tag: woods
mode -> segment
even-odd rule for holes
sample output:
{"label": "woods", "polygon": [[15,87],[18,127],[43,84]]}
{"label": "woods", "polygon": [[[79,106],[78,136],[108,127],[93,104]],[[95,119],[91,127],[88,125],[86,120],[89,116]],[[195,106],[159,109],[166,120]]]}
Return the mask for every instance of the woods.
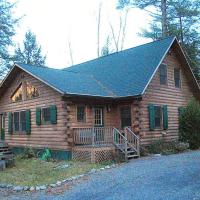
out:
{"label": "woods", "polygon": [[145,0],[141,1],[133,0],[118,0],[118,6],[122,9],[125,7],[133,8],[134,7],[142,9],[148,12],[152,18],[152,21],[148,29],[144,28],[140,34],[143,37],[150,38],[154,40],[160,39],[169,36],[176,36],[182,46],[184,50],[188,60],[198,81],[200,80],[200,32],[199,28],[200,10],[200,2],[196,0],[160,0],[162,1],[156,0]]}

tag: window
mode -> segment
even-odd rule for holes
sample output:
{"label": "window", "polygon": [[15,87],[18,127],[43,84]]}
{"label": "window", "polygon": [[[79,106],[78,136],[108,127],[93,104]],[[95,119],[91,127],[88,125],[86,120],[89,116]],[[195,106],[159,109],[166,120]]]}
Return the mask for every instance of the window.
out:
{"label": "window", "polygon": [[122,128],[126,127],[130,127],[131,125],[131,107],[129,106],[124,106],[126,107],[122,107],[120,110],[121,122],[121,126]]}
{"label": "window", "polygon": [[160,84],[165,85],[167,84],[167,65],[163,64],[161,64],[159,70],[160,68]]}
{"label": "window", "polygon": [[162,126],[162,107],[160,106],[156,106],[154,107],[155,111],[155,128],[161,128]]}
{"label": "window", "polygon": [[32,85],[28,82],[26,84],[26,95],[27,99],[30,99],[35,98],[39,96],[38,90]]}
{"label": "window", "polygon": [[45,122],[50,122],[51,120],[51,112],[50,107],[45,107],[47,108],[42,108],[42,121]]}
{"label": "window", "polygon": [[85,106],[77,106],[77,121],[80,122],[85,122],[86,120]]}
{"label": "window", "polygon": [[13,117],[13,131],[16,132],[25,132],[26,130],[26,111],[22,111],[18,112],[14,112],[13,115],[14,119]]}
{"label": "window", "polygon": [[12,102],[15,102],[22,101],[22,92],[23,92],[22,88],[22,84],[20,84],[16,91],[14,93],[11,97]]}
{"label": "window", "polygon": [[94,108],[94,122],[95,126],[103,126],[103,108]]}
{"label": "window", "polygon": [[174,75],[175,87],[180,88],[181,86],[181,80],[180,73],[180,69],[176,68],[174,68]]}

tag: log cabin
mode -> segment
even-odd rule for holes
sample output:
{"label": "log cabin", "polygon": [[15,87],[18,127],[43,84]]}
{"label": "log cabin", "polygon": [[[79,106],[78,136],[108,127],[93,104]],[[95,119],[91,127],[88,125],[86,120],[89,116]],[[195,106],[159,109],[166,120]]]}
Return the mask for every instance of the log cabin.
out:
{"label": "log cabin", "polygon": [[188,63],[185,55],[179,43],[175,37],[170,37],[164,39],[149,43],[119,52],[70,67],[62,69],[56,69],[45,67],[40,67],[16,63],[2,82],[0,88],[0,118],[1,140],[5,140],[8,145],[16,151],[29,147],[36,149],[49,148],[56,156],[60,156],[65,159],[89,159],[93,162],[109,159],[115,154],[116,149],[128,158],[139,156],[140,145],[147,145],[158,139],[173,140],[178,138],[178,126],[179,108],[186,106],[192,97],[200,100],[200,88]]}

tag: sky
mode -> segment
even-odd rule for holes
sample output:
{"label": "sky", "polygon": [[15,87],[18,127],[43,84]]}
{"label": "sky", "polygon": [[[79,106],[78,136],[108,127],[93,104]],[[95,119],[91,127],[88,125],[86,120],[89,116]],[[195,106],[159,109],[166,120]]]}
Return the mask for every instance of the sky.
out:
{"label": "sky", "polygon": [[[55,68],[60,68],[70,66],[71,62],[69,50],[69,41],[70,41],[74,64],[77,64],[97,57],[97,20],[99,4],[101,3],[102,6],[100,32],[100,46],[102,47],[104,44],[108,35],[110,35],[111,43],[113,42],[112,39],[111,29],[109,24],[112,24],[115,34],[117,35],[119,28],[120,14],[123,18],[125,12],[116,10],[116,0],[75,0],[77,1],[67,0],[18,0],[18,3],[14,11],[14,15],[17,17],[25,16],[21,20],[17,28],[17,33],[14,39],[17,44],[22,44],[26,30],[30,30],[36,34],[37,40],[42,47],[43,54],[47,55],[46,65]],[[146,12],[138,9],[130,9],[128,15],[125,41],[124,45],[124,49],[130,48],[150,41],[152,40],[139,37],[138,34],[142,28],[147,28],[150,21],[150,18]]]}

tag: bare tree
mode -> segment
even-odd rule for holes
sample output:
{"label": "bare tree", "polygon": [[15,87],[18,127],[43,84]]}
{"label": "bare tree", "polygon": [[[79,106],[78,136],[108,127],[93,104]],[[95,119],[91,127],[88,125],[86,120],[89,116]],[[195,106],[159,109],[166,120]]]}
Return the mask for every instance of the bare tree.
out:
{"label": "bare tree", "polygon": [[102,2],[99,4],[98,11],[97,26],[97,56],[100,57],[100,32],[101,18],[102,6]]}
{"label": "bare tree", "polygon": [[[119,19],[120,20],[119,25],[118,33],[116,34],[113,26],[110,21],[110,23],[109,23],[111,31],[115,46],[116,52],[117,52],[120,50],[118,49],[123,50],[124,43],[126,34],[126,28],[127,20],[129,9],[126,9],[124,17],[121,15]],[[119,47],[120,45],[120,49]]]}
{"label": "bare tree", "polygon": [[71,65],[75,64],[74,63],[73,56],[72,48],[71,47],[71,43],[69,39],[68,42],[69,53],[71,61]]}

